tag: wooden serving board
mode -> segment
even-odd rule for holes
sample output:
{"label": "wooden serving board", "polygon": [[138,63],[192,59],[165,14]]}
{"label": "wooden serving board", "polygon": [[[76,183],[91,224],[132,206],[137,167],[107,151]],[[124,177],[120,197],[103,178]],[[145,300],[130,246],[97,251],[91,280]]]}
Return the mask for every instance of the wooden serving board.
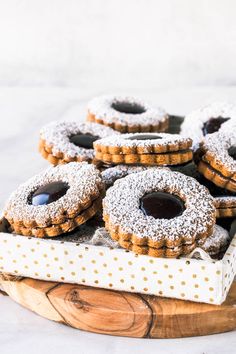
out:
{"label": "wooden serving board", "polygon": [[236,329],[236,281],[232,286],[227,299],[223,305],[219,306],[172,299],[107,290],[79,285],[41,281],[29,278],[17,277],[0,274],[0,280],[1,288],[14,300],[25,307],[48,319],[68,325],[75,328],[98,333],[120,336],[151,338],[172,338],[205,335],[230,331]]}

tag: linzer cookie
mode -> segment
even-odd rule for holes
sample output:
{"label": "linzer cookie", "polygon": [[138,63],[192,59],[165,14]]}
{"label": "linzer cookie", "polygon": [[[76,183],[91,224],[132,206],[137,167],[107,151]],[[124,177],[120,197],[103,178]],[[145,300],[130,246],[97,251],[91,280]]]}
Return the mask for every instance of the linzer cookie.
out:
{"label": "linzer cookie", "polygon": [[186,136],[192,138],[194,148],[197,148],[199,143],[203,140],[204,136],[211,134],[218,131],[226,130],[230,130],[231,123],[236,123],[236,106],[230,103],[224,102],[215,102],[196,110],[192,112],[186,116],[183,123],[181,127],[181,135]]}
{"label": "linzer cookie", "polygon": [[173,172],[166,169],[149,169],[149,170],[127,176],[117,181],[112,187],[107,190],[106,196],[103,201],[103,217],[105,222],[105,226],[114,240],[119,242],[121,247],[129,249],[139,254],[146,254],[156,257],[177,257],[177,256],[190,253],[199,243],[203,243],[206,238],[212,235],[215,222],[215,210],[213,198],[205,187],[201,185],[194,179],[177,172]]}
{"label": "linzer cookie", "polygon": [[102,96],[94,99],[88,104],[88,111],[87,120],[108,126],[120,132],[124,133],[147,132],[153,132],[166,131],[168,127],[168,114],[161,108],[157,107],[153,107],[146,103],[138,99],[132,97],[110,96]]}
{"label": "linzer cookie", "polygon": [[64,165],[49,168],[44,172],[31,178],[25,183],[19,186],[17,190],[11,195],[4,209],[4,214],[10,225],[13,232],[26,236],[45,237],[52,237],[60,235],[73,230],[78,226],[82,224],[92,217],[101,207],[101,200],[103,195],[104,187],[100,174],[94,165],[90,165],[85,162],[80,163],[71,163]]}
{"label": "linzer cookie", "polygon": [[84,161],[98,163],[94,157],[93,142],[99,139],[119,133],[112,129],[95,123],[88,123],[68,122],[64,121],[62,122],[52,122],[41,129],[39,149],[43,157],[54,165],[75,161],[79,162]]}
{"label": "linzer cookie", "polygon": [[98,140],[94,144],[95,154],[95,158],[105,163],[120,164],[133,164],[156,165],[176,165],[185,163],[192,160],[192,149],[191,151],[192,140],[188,138],[184,138],[177,134],[157,133],[137,133],[133,134],[123,134]]}
{"label": "linzer cookie", "polygon": [[218,225],[215,225],[213,234],[206,239],[204,243],[200,246],[204,251],[208,253],[211,257],[216,258],[220,255],[225,252],[228,246],[230,241],[230,237],[228,231]]}
{"label": "linzer cookie", "polygon": [[197,160],[198,168],[199,172],[203,174],[205,178],[213,182],[215,185],[233,192],[236,192],[236,131],[232,130],[231,132],[219,132],[206,136],[197,154]]}

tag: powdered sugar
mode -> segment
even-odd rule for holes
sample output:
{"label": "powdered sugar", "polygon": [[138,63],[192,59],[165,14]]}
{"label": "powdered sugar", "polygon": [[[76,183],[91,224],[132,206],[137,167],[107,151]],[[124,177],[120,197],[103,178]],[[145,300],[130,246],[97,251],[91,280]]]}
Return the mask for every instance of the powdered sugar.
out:
{"label": "powdered sugar", "polygon": [[95,123],[90,123],[88,122],[84,123],[61,121],[56,121],[47,125],[41,129],[40,134],[41,139],[44,140],[46,145],[52,147],[52,154],[62,153],[70,157],[75,157],[79,155],[84,157],[92,159],[94,156],[94,149],[86,149],[82,147],[77,146],[70,141],[70,136],[75,135],[80,133],[85,134],[89,134],[103,138],[114,134],[119,136],[119,133],[108,127]]}
{"label": "powdered sugar", "polygon": [[236,107],[234,104],[225,102],[215,102],[213,103],[195,110],[187,115],[181,127],[181,135],[192,138],[193,140],[193,146],[197,148],[198,145],[202,140],[204,136],[202,131],[204,123],[206,123],[209,119],[214,118],[222,117],[223,118],[231,118],[227,122],[223,123],[219,130],[219,131],[224,130],[230,130],[231,125],[236,123]]}
{"label": "powdered sugar", "polygon": [[214,197],[215,202],[217,207],[219,207],[223,204],[222,203],[226,206],[224,207],[236,207],[236,196],[216,196],[218,197]]}
{"label": "powdered sugar", "polygon": [[[109,137],[97,140],[94,144],[95,148],[100,145],[104,146],[121,147],[143,147],[143,153],[150,152],[150,147],[151,149],[154,145],[156,148],[161,147],[165,147],[169,145],[172,146],[167,150],[172,151],[179,150],[179,144],[187,143],[190,147],[192,142],[190,138],[184,138],[177,134],[159,133],[130,133],[124,134]],[[154,137],[157,136],[160,138],[154,139],[141,140],[133,139],[133,137],[138,136],[143,136],[147,134]],[[128,139],[132,137],[132,140]]]}
{"label": "powdered sugar", "polygon": [[[108,190],[103,203],[104,210],[104,214],[109,216],[110,222],[114,225],[120,226],[122,232],[133,234],[140,238],[146,237],[156,241],[163,239],[176,240],[184,237],[188,238],[188,242],[192,243],[199,233],[206,232],[209,227],[213,225],[215,218],[215,210],[213,198],[205,187],[201,185],[194,179],[177,172],[161,169],[150,169],[146,171],[130,175],[115,182],[113,187]],[[176,195],[185,201],[185,210],[180,216],[170,219],[156,219],[151,216],[144,215],[140,208],[140,199],[143,195],[155,191],[165,191]]]}
{"label": "powdered sugar", "polygon": [[[147,103],[133,97],[119,96],[115,96],[109,95],[107,96],[103,96],[97,97],[90,101],[88,105],[88,111],[94,115],[98,118],[103,119],[107,123],[119,123],[122,125],[126,125],[133,126],[138,124],[142,126],[151,125],[156,125],[161,122],[164,122],[167,118],[167,114],[162,108],[158,107],[153,107]],[[139,114],[122,113],[114,109],[111,105],[119,102],[127,102],[133,105],[138,105],[144,108],[144,112]]]}
{"label": "powdered sugar", "polygon": [[[48,226],[48,220],[54,219],[61,216],[65,211],[69,214],[77,211],[81,204],[86,202],[93,195],[97,193],[99,196],[99,189],[101,190],[103,184],[101,178],[100,174],[96,167],[85,162],[80,163],[74,162],[64,165],[60,165],[55,167],[51,167],[44,172],[33,177],[26,182],[19,186],[15,192],[13,192],[5,206],[4,214],[7,219],[13,219],[17,221],[27,221],[25,222],[35,221],[42,227]],[[62,181],[68,184],[70,188],[67,190],[66,194],[56,201],[46,205],[34,206],[28,203],[29,196],[40,187],[54,181]]]}

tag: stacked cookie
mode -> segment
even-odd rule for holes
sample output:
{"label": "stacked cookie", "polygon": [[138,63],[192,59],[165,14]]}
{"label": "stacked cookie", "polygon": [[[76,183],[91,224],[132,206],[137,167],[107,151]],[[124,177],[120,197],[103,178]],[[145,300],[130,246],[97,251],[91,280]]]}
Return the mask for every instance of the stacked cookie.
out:
{"label": "stacked cookie", "polygon": [[[87,122],[53,122],[41,129],[39,147],[40,153],[54,166],[20,186],[11,196],[5,208],[5,216],[10,225],[11,231],[27,236],[46,237],[65,235],[84,223],[103,208],[103,219],[111,237],[123,247],[140,254],[146,254],[157,257],[176,257],[188,254],[197,247],[201,247],[212,256],[216,256],[225,250],[230,239],[227,231],[216,225],[222,217],[229,219],[229,225],[236,215],[236,167],[235,163],[236,129],[236,110],[234,105],[223,103],[216,103],[193,112],[186,117],[181,127],[177,126],[181,120],[167,114],[163,109],[154,107],[138,99],[117,96],[102,96],[91,101],[88,108]],[[175,132],[180,130],[180,134],[172,134],[172,123]]]}
{"label": "stacked cookie", "polygon": [[11,227],[11,231],[25,236],[46,237],[54,237],[71,231],[88,220],[96,214],[101,206],[101,201],[104,194],[104,185],[99,172],[96,167],[85,162],[79,163],[69,163],[69,164],[50,168],[40,174],[35,176],[20,186],[11,195],[5,208],[4,214]]}
{"label": "stacked cookie", "polygon": [[182,137],[176,134],[160,133],[136,133],[134,134],[122,134],[116,137],[113,136],[99,140],[94,143],[95,157],[99,160],[105,163],[120,164],[127,164],[158,165],[174,165],[183,164],[191,161],[193,156],[191,148],[192,144],[192,139]]}

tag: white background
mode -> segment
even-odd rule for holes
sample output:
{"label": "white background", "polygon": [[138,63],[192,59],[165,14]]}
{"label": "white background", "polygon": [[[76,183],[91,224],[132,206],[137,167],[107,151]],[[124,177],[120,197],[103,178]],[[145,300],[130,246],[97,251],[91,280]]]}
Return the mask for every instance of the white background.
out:
{"label": "white background", "polygon": [[37,85],[76,86],[85,85],[89,87],[100,82],[100,90],[123,87],[129,89],[136,87],[144,89],[153,88],[175,87],[181,85],[234,85],[236,81],[236,1],[230,0],[111,0],[0,0],[0,85]]}
{"label": "white background", "polygon": [[[216,99],[236,101],[236,1],[231,0],[40,0],[0,0],[0,208],[2,208],[9,193],[28,178],[49,166],[37,152],[38,133],[41,126],[52,120],[63,119],[83,120],[86,113],[86,104],[93,96],[105,93],[119,93],[137,95],[165,107],[169,113],[185,114],[196,107]],[[207,337],[170,340],[142,340],[123,338],[116,338],[77,331],[41,318],[20,307],[8,298],[0,296],[0,354],[50,353],[55,350],[58,354],[71,353],[110,353],[142,353],[189,354],[228,354],[235,352],[236,342],[235,332]]]}

